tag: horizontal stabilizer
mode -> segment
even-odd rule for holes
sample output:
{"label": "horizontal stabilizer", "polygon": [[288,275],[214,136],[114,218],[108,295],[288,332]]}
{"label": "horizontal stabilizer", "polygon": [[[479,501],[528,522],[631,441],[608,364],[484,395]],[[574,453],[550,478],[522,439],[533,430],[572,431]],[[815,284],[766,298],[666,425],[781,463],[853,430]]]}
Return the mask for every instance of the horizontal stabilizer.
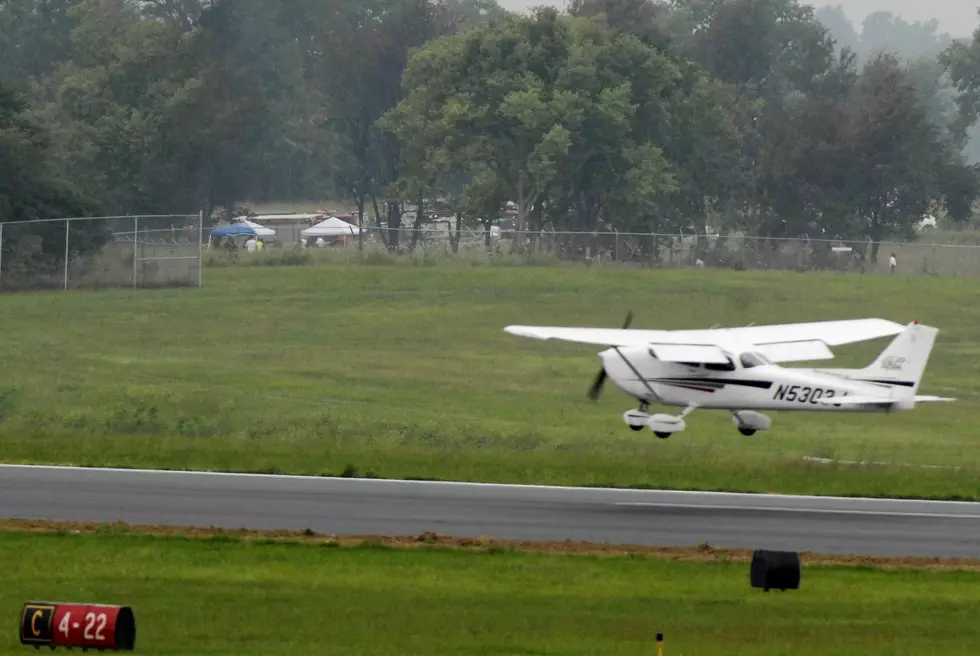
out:
{"label": "horizontal stabilizer", "polygon": [[945,397],[916,395],[914,398],[915,402],[919,403],[944,402],[952,402],[956,400],[955,398],[949,398]]}
{"label": "horizontal stabilizer", "polygon": [[758,343],[758,349],[766,358],[775,363],[830,359],[834,359],[834,354],[822,340],[803,340],[772,343]]}

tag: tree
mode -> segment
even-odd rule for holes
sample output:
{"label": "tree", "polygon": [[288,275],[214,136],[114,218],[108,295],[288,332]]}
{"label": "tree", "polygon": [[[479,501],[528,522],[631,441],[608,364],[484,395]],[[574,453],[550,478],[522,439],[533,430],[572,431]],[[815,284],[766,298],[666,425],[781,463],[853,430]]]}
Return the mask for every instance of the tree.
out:
{"label": "tree", "polygon": [[0,81],[9,84],[38,80],[51,72],[59,62],[69,61],[74,55],[71,40],[71,33],[77,23],[70,10],[79,0],[6,0],[0,3]]}
{"label": "tree", "polygon": [[[881,55],[870,61],[865,67],[851,97],[848,141],[850,145],[850,156],[854,206],[865,221],[866,233],[872,241],[877,242],[889,234],[911,239],[915,236],[914,225],[929,209],[932,201],[944,203],[953,217],[961,219],[976,196],[977,184],[975,173],[963,164],[961,158],[929,120],[925,109],[919,102],[915,88],[893,55]],[[876,260],[877,246],[876,242],[872,251],[872,260]]]}
{"label": "tree", "polygon": [[697,198],[696,211],[703,211],[703,198],[713,190],[715,167],[693,170],[735,142],[735,128],[723,102],[724,96],[695,66],[677,61],[629,34],[590,19],[565,17],[543,8],[530,17],[512,16],[499,23],[435,41],[414,54],[404,75],[405,99],[382,119],[381,126],[399,141],[408,160],[403,163],[403,174],[431,186],[437,176],[466,177],[461,196],[489,222],[505,199],[516,204],[518,230],[539,229],[547,222],[564,229],[596,230],[612,223],[625,229],[652,224],[672,208],[688,210],[681,201],[685,192]]}
{"label": "tree", "polygon": [[[81,193],[76,187],[60,176],[52,165],[49,137],[43,129],[26,116],[26,102],[10,89],[0,82],[0,223],[12,223],[42,219],[89,216],[95,214],[99,208],[95,202]],[[39,252],[55,262],[64,261],[64,223],[35,223],[26,231],[22,229],[16,232],[21,238],[29,236],[38,241]],[[104,225],[94,222],[83,222],[74,229],[70,254],[84,252],[101,247],[111,237]],[[1,243],[4,255],[10,255],[19,245],[8,230],[6,238]],[[9,268],[11,259],[3,257],[4,268]]]}
{"label": "tree", "polygon": [[[439,13],[439,6],[428,0],[380,0],[376,2],[345,3],[340,1],[331,6],[325,29],[315,40],[315,57],[312,66],[314,84],[323,107],[320,122],[327,130],[339,156],[335,174],[358,207],[359,225],[363,226],[365,200],[370,199],[375,209],[376,219],[380,225],[379,197],[388,201],[389,248],[397,248],[401,215],[399,206],[387,187],[397,178],[399,157],[397,149],[377,130],[376,123],[383,113],[395,106],[401,96],[401,78],[411,50],[425,43],[450,27],[450,21]],[[458,2],[452,9],[461,8]]]}
{"label": "tree", "polygon": [[829,32],[839,49],[846,49],[860,56],[862,52],[861,38],[844,11],[842,5],[825,5],[815,11],[814,16]]}
{"label": "tree", "polygon": [[862,22],[861,43],[866,59],[884,53],[890,53],[902,59],[915,59],[923,57],[935,57],[953,42],[948,34],[937,34],[939,22],[935,19],[925,22],[917,22],[910,23],[886,11],[878,11],[870,14]]}
{"label": "tree", "polygon": [[945,67],[959,94],[956,100],[958,108],[958,117],[951,128],[962,144],[966,139],[967,131],[976,124],[980,115],[980,27],[973,34],[970,43],[954,43],[941,53],[939,60]]}
{"label": "tree", "polygon": [[[786,103],[817,92],[823,77],[831,74],[836,65],[834,44],[827,31],[814,17],[812,8],[792,0],[675,0],[669,23],[677,37],[673,40],[679,53],[697,62],[725,85],[733,97],[731,105],[742,133],[738,142],[723,147],[718,186],[723,189],[707,206],[720,214],[720,239],[716,240],[715,253],[719,256],[729,233],[737,230],[767,237],[802,234],[805,230],[803,216],[787,216],[773,206],[788,191],[782,186],[793,181],[772,171],[787,156],[781,151],[793,138],[785,132],[790,110]],[[694,226],[700,234],[704,228]]]}
{"label": "tree", "polygon": [[83,0],[72,11],[78,23],[72,34],[73,60],[62,67],[42,85],[40,114],[52,125],[66,176],[81,180],[98,193],[108,211],[121,214],[204,211],[209,215],[214,205],[229,206],[258,185],[264,138],[269,134],[270,98],[283,86],[274,48],[265,34],[275,33],[261,4],[242,5],[226,0],[203,3],[180,2],[181,12],[165,11],[162,3],[136,3],[125,0]]}

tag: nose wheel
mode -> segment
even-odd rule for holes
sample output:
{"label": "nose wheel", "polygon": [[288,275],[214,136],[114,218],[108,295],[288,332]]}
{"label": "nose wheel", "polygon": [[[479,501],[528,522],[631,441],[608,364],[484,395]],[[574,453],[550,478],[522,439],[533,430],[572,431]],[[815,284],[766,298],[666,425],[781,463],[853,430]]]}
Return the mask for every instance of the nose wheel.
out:
{"label": "nose wheel", "polygon": [[[635,432],[643,430],[646,426],[645,421],[646,417],[644,417],[644,423],[628,423],[629,428]],[[643,415],[647,415],[649,411],[649,403],[642,401],[640,401],[638,408],[639,413]]]}
{"label": "nose wheel", "polygon": [[623,415],[623,420],[632,430],[638,431],[648,427],[659,439],[666,439],[675,433],[683,431],[685,427],[684,417],[694,410],[698,406],[694,404],[689,405],[677,416],[662,414],[649,414],[649,403],[641,400],[638,409],[626,411]]}

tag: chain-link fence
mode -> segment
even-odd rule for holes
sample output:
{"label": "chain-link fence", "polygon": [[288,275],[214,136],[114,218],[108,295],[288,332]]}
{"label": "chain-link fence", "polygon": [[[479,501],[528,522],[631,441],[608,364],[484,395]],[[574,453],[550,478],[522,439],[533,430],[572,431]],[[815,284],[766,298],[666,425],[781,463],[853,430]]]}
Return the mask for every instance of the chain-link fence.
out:
{"label": "chain-link fence", "polygon": [[[890,259],[894,254],[897,273],[949,276],[980,276],[980,232],[965,232],[940,235],[928,232],[913,242],[795,238],[768,238],[740,235],[715,235],[602,232],[589,233],[548,231],[519,233],[504,231],[463,228],[458,237],[453,229],[390,229],[364,226],[364,248],[384,249],[396,243],[401,252],[410,251],[427,256],[450,255],[537,255],[572,261],[588,261],[594,264],[617,263],[661,267],[700,267],[713,268],[853,272],[858,273],[891,272]],[[337,236],[316,244],[314,239],[307,239],[304,246],[356,246],[357,235]],[[957,243],[941,243],[944,236]]]}
{"label": "chain-link fence", "polygon": [[88,217],[12,222],[0,222],[0,291],[19,291],[116,287],[201,286],[202,280],[203,214],[176,215]]}

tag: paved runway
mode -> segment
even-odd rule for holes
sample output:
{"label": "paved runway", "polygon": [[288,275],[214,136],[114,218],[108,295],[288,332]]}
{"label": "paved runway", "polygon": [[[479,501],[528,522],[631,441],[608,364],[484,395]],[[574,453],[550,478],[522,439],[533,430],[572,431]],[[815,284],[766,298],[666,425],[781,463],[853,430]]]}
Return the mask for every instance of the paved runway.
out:
{"label": "paved runway", "polygon": [[737,494],[571,488],[128,470],[16,466],[0,465],[0,517],[238,528],[312,530],[323,533],[352,534],[418,535],[428,530],[460,537],[488,536],[501,539],[573,540],[667,546],[690,546],[706,541],[718,547],[782,549],[826,553],[955,557],[980,557],[980,503],[908,501]]}

